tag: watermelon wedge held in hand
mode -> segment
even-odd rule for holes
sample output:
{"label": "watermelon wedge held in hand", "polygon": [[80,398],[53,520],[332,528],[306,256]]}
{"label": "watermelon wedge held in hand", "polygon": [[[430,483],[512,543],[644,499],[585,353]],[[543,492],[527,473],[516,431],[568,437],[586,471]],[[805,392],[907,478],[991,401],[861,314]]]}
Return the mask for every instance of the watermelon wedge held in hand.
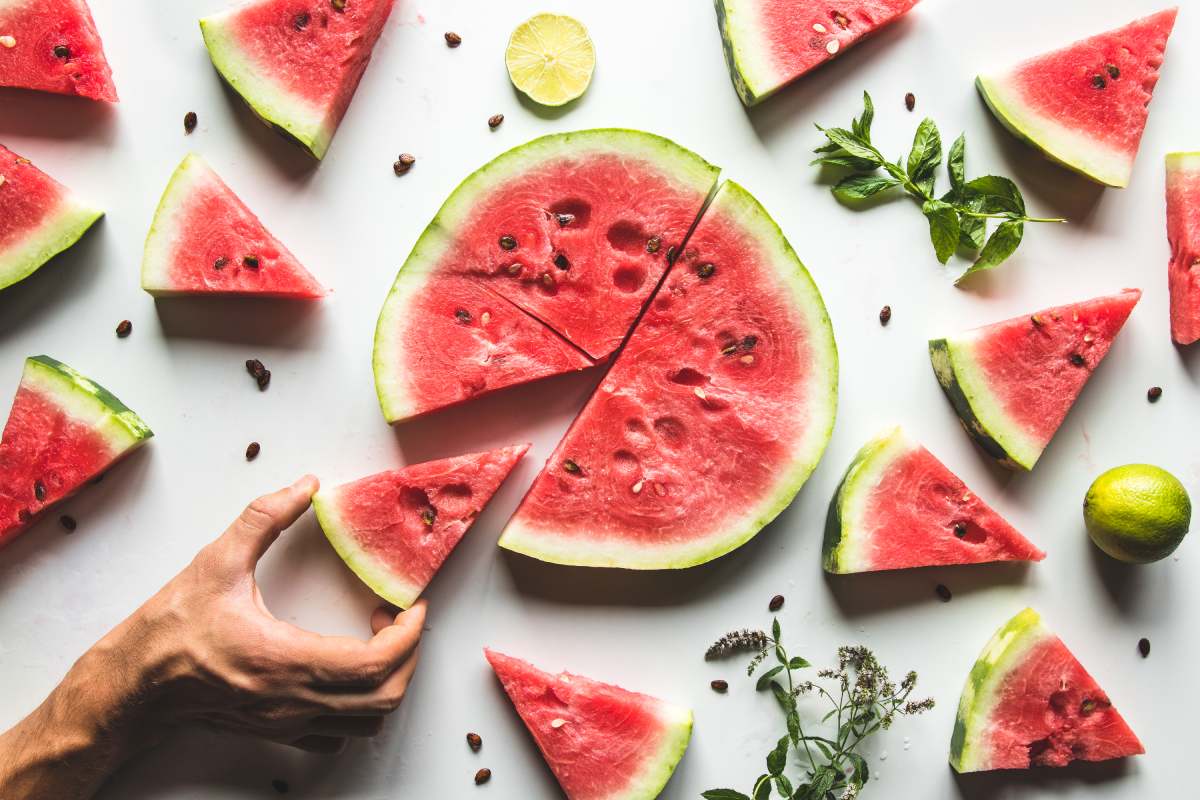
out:
{"label": "watermelon wedge held in hand", "polygon": [[655,698],[565,672],[552,676],[523,661],[485,648],[486,657],[569,800],[652,800],[661,794],[689,744],[693,721],[691,712]]}
{"label": "watermelon wedge held in hand", "polygon": [[384,599],[403,609],[412,605],[527,449],[528,444],[427,462],[377,474],[331,489],[318,491],[312,502],[319,524],[335,550],[358,577]]}
{"label": "watermelon wedge held in hand", "polygon": [[178,295],[247,295],[299,299],[315,299],[324,296],[325,290],[198,155],[190,153],[174,172],[159,203],[145,244],[142,267],[142,289],[158,297]]}
{"label": "watermelon wedge held in hand", "polygon": [[1139,289],[1126,289],[1117,294],[1043,310],[928,343],[934,372],[967,431],[987,454],[1006,466],[1031,470],[1106,353],[1142,294]]}
{"label": "watermelon wedge held in hand", "polygon": [[0,145],[0,290],[19,282],[34,273],[57,254],[73,246],[94,223],[103,216],[103,212],[87,207],[76,200],[68,189],[38,169],[28,160]]}
{"label": "watermelon wedge held in hand", "polygon": [[14,87],[84,97],[100,101],[117,102],[118,96],[100,38],[85,0],[0,0],[0,87]]}
{"label": "watermelon wedge held in hand", "polygon": [[40,513],[69,496],[154,435],[144,422],[110,392],[62,363],[45,355],[28,358],[0,444],[0,548],[29,527]]}
{"label": "watermelon wedge held in hand", "polygon": [[355,92],[393,5],[393,0],[255,0],[199,21],[209,56],[221,76],[265,123],[293,140],[318,160],[322,158]]}
{"label": "watermelon wedge held in hand", "polygon": [[503,532],[499,546],[547,561],[572,565],[637,569],[685,568],[713,560],[750,540],[790,503],[818,463],[829,440],[836,412],[838,361],[831,324],[818,289],[772,218],[744,188],[728,181],[721,186],[609,373],[571,426]]}
{"label": "watermelon wedge held in hand", "polygon": [[1166,190],[1168,239],[1171,252],[1169,267],[1170,312],[1172,338],[1177,344],[1188,345],[1200,340],[1200,153],[1171,153],[1166,156]]}
{"label": "watermelon wedge held in hand", "polygon": [[914,7],[919,0],[847,0],[831,3],[824,0],[715,0],[718,21],[729,71],[739,95],[747,106],[755,105],[802,75],[840,54],[866,36],[901,17]]}
{"label": "watermelon wedge held in hand", "polygon": [[854,458],[831,504],[823,548],[825,571],[832,573],[850,573],[932,566],[1021,560],[1038,562],[1046,556],[985,503],[929,451],[896,428],[868,442]]}
{"label": "watermelon wedge held in hand", "polygon": [[1049,158],[1100,183],[1115,187],[1127,187],[1148,116],[1147,107],[1158,78],[1168,39],[1175,23],[1177,9],[1171,8],[1043,55],[1033,57],[1004,72],[977,77],[977,89],[998,119],[1015,135],[1042,150]]}
{"label": "watermelon wedge held in hand", "polygon": [[1062,767],[1073,761],[1100,761],[1145,753],[1144,748],[1105,693],[1064,644],[1043,623],[1037,612],[1028,607],[1003,625],[984,648],[972,669],[962,693],[951,742],[950,763],[958,773],[1002,769],[1024,769],[1037,766]]}

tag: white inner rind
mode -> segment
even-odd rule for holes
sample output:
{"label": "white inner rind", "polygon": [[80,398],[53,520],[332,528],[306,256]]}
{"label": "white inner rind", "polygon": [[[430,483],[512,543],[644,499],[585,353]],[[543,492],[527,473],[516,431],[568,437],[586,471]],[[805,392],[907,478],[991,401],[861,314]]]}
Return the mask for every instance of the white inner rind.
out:
{"label": "white inner rind", "polygon": [[771,58],[772,44],[766,37],[768,31],[761,18],[762,0],[715,0],[718,14],[723,20],[723,33],[730,67],[736,72],[743,85],[739,93],[748,104],[758,103],[787,83],[793,76],[783,74],[773,63]]}
{"label": "white inner rind", "polygon": [[56,255],[73,246],[93,224],[103,216],[104,212],[87,207],[79,203],[69,194],[64,194],[55,210],[41,221],[23,237],[0,252],[0,289],[13,285],[30,276]]}
{"label": "white inner rind", "polygon": [[158,205],[144,247],[141,277],[142,289],[156,295],[176,294],[171,276],[174,249],[184,217],[188,199],[195,194],[195,187],[215,178],[215,174],[202,158],[193,153],[189,153],[171,176]]}
{"label": "white inner rind", "polygon": [[32,358],[27,360],[20,385],[44,397],[51,398],[56,408],[76,423],[92,430],[102,437],[109,449],[108,455],[114,459],[153,435],[148,426],[133,412],[127,408],[115,408],[103,399],[104,390],[88,378],[63,364],[52,365]]}
{"label": "white inner rind", "polygon": [[840,539],[835,555],[838,573],[866,571],[872,567],[873,562],[869,548],[874,532],[868,526],[865,517],[870,504],[884,476],[892,464],[920,447],[905,435],[901,428],[896,427],[870,441],[861,448],[843,480],[839,493]]}
{"label": "white inner rind", "polygon": [[664,726],[663,739],[657,751],[645,761],[643,771],[631,779],[626,787],[610,795],[606,800],[652,800],[660,795],[683,756],[689,744],[693,727],[693,715],[690,710],[660,701],[656,710]]}

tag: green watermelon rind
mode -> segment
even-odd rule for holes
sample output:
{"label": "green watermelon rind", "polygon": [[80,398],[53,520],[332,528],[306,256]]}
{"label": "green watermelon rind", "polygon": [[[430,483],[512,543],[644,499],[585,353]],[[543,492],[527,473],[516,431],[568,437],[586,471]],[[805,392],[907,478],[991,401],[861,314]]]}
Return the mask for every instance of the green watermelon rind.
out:
{"label": "green watermelon rind", "polygon": [[1012,618],[998,630],[983,649],[968,675],[960,700],[951,739],[949,759],[951,766],[959,773],[990,769],[984,738],[990,726],[990,720],[1000,701],[1000,692],[1008,675],[1023,663],[1025,656],[1035,647],[1054,635],[1043,624],[1037,612],[1028,607]]}
{"label": "green watermelon rind", "polygon": [[969,334],[965,337],[936,339],[929,342],[929,350],[932,367],[947,397],[956,411],[964,428],[984,452],[1001,464],[1012,469],[1032,470],[1045,446],[1029,438],[1021,425],[1005,412],[1000,402],[989,388],[988,383],[973,354],[973,344]]}
{"label": "green watermelon rind", "polygon": [[644,770],[631,781],[626,790],[615,796],[611,800],[653,800],[659,797],[676,770],[690,743],[694,725],[693,714],[690,710],[660,701],[659,711],[665,730],[664,740],[657,753],[646,761]]}
{"label": "green watermelon rind", "polygon": [[1023,104],[1016,93],[1007,86],[1008,79],[1004,75],[982,76],[976,77],[976,86],[984,101],[999,121],[1019,139],[1042,151],[1049,159],[1098,183],[1116,188],[1124,188],[1128,185],[1133,169],[1133,157],[1109,149],[1104,144],[1063,126],[1049,118],[1038,114]]}
{"label": "green watermelon rind", "polygon": [[68,194],[51,217],[40,222],[37,227],[0,254],[0,291],[24,280],[46,265],[53,257],[75,245],[94,224],[104,216],[104,212],[82,205]]}
{"label": "green watermelon rind", "polygon": [[[810,321],[810,341],[814,346],[813,375],[827,375],[828,381],[827,394],[812,398],[806,407],[814,411],[813,424],[807,430],[808,441],[796,451],[802,451],[759,505],[746,513],[740,522],[721,524],[716,533],[690,542],[649,547],[616,545],[570,537],[554,537],[511,519],[501,536],[499,546],[543,561],[565,565],[642,570],[685,569],[714,560],[742,546],[756,535],[790,505],[820,461],[831,437],[836,416],[838,375],[838,357],[831,321],[818,288],[776,222],[750,193],[733,181],[725,181],[721,191],[729,190],[742,206],[742,224],[757,222],[760,241],[773,242],[777,248],[776,266],[784,262],[793,269],[779,274],[795,292]],[[816,415],[823,399],[827,418],[822,425]],[[826,348],[817,347],[823,341]]]}
{"label": "green watermelon rind", "polygon": [[42,396],[53,400],[66,415],[87,425],[99,434],[109,445],[113,453],[122,454],[141,444],[153,436],[152,430],[139,416],[109,391],[64,363],[45,355],[27,358],[21,386],[34,389]]}
{"label": "green watermelon rind", "polygon": [[[759,54],[766,52],[766,47],[760,43],[750,47],[745,40],[756,35],[751,26],[743,25],[741,19],[743,14],[739,7],[744,10],[747,3],[743,0],[714,0],[719,28],[727,67],[738,95],[746,106],[752,106],[764,100],[784,85],[784,81],[776,74]],[[769,88],[764,88],[764,84],[775,84]]]}
{"label": "green watermelon rind", "polygon": [[698,193],[708,195],[716,181],[719,169],[691,151],[664,137],[632,129],[605,128],[546,135],[504,152],[466,177],[450,194],[417,241],[398,274],[381,310],[376,328],[373,363],[377,394],[383,414],[389,423],[401,422],[421,412],[421,407],[407,392],[403,375],[403,360],[390,333],[407,310],[411,298],[421,292],[446,250],[454,241],[453,231],[470,215],[476,201],[496,186],[541,162],[560,156],[579,157],[590,149],[640,155],[650,162],[664,168],[683,183],[695,186]]}
{"label": "green watermelon rind", "polygon": [[269,81],[261,70],[256,69],[237,42],[229,23],[243,9],[236,7],[200,20],[202,35],[212,63],[222,78],[247,104],[262,121],[298,144],[318,161],[324,157],[337,126],[328,122],[321,113],[300,98],[291,95]]}
{"label": "green watermelon rind", "polygon": [[320,527],[333,548],[350,569],[379,596],[401,609],[409,609],[416,601],[425,587],[415,585],[404,577],[389,569],[380,560],[361,548],[349,528],[342,520],[338,510],[341,486],[333,489],[319,491],[312,497],[312,505]]}
{"label": "green watermelon rind", "polygon": [[868,570],[869,566],[855,551],[863,542],[864,526],[852,524],[862,513],[862,506],[869,498],[880,477],[895,460],[911,450],[912,445],[898,426],[867,442],[855,455],[831,501],[827,518],[822,550],[824,570],[831,574],[849,574]]}

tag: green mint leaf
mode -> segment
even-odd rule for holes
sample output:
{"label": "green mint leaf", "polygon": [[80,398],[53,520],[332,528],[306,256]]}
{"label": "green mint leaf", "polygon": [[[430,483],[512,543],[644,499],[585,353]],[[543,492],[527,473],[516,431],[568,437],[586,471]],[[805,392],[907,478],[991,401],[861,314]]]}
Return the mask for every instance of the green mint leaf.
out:
{"label": "green mint leaf", "polygon": [[833,753],[830,747],[823,742],[821,739],[811,738],[810,739],[826,758],[832,760],[833,758]]}
{"label": "green mint leaf", "polygon": [[756,785],[756,787],[753,800],[765,800],[771,796],[772,783],[769,775],[762,775]]}
{"label": "green mint leaf", "polygon": [[869,172],[879,168],[877,163],[847,155],[843,155],[839,147],[838,153],[821,157],[811,161],[809,165],[821,165],[845,168],[860,172]]}
{"label": "green mint leaf", "polygon": [[960,197],[965,185],[965,134],[961,134],[952,144],[948,154],[947,165],[952,191],[956,197]]}
{"label": "green mint leaf", "polygon": [[907,160],[906,171],[908,176],[913,182],[922,183],[930,180],[942,159],[942,146],[940,134],[935,123],[929,118],[925,118],[919,125]]}
{"label": "green mint leaf", "polygon": [[852,121],[852,129],[854,133],[866,142],[870,142],[871,127],[873,120],[875,111],[872,99],[868,93],[864,91],[864,109],[861,117]]}
{"label": "green mint leaf", "polygon": [[756,691],[763,691],[769,687],[772,678],[783,670],[783,666],[775,666],[760,676],[756,684]]}
{"label": "green mint leaf", "polygon": [[838,770],[830,765],[820,765],[816,770],[813,776],[811,794],[815,797],[821,797],[832,788],[834,784],[839,778],[841,774]]}
{"label": "green mint leaf", "polygon": [[767,755],[766,760],[768,772],[773,776],[781,775],[786,766],[788,749],[790,744],[789,738],[785,736],[780,739],[774,749]]}
{"label": "green mint leaf", "polygon": [[790,713],[793,708],[793,698],[783,686],[777,681],[771,681],[770,687],[779,705],[785,714]]}
{"label": "green mint leaf", "polygon": [[970,197],[959,205],[960,240],[959,245],[962,249],[977,251],[983,247],[986,239],[986,218],[973,216],[961,212],[965,211],[982,212],[983,204],[982,198],[976,195]]}
{"label": "green mint leaf", "polygon": [[969,276],[978,272],[994,268],[1010,257],[1017,248],[1023,236],[1024,222],[1008,220],[999,224],[988,239],[974,264],[965,271],[956,281],[956,285],[960,284]]}
{"label": "green mint leaf", "polygon": [[829,128],[822,131],[830,141],[838,145],[849,155],[866,160],[878,165],[882,162],[872,148],[859,137],[850,131],[840,128]]}
{"label": "green mint leaf", "polygon": [[705,800],[752,800],[749,796],[733,789],[722,788],[720,789],[714,789],[702,792],[701,797]]}
{"label": "green mint leaf", "polygon": [[781,643],[781,626],[777,617],[773,619],[772,630],[772,637],[777,646]]}
{"label": "green mint leaf", "polygon": [[840,201],[855,201],[865,199],[897,185],[899,182],[889,177],[875,174],[859,174],[846,177],[832,188],[832,192]]}
{"label": "green mint leaf", "polygon": [[990,213],[1011,213],[1020,216],[1025,216],[1025,205],[1020,191],[1013,181],[1001,176],[989,175],[974,179],[966,184],[965,191],[968,197],[980,197],[982,202],[981,210]]}
{"label": "green mint leaf", "polygon": [[936,256],[940,263],[945,264],[956,250],[959,244],[960,236],[959,216],[954,207],[947,203],[937,200],[930,200],[923,204],[922,210],[928,220],[931,240],[935,250]]}
{"label": "green mint leaf", "polygon": [[811,666],[810,662],[799,656],[795,656],[790,659],[788,666],[789,670],[795,670],[807,668]]}
{"label": "green mint leaf", "polygon": [[799,745],[801,734],[799,715],[797,710],[794,708],[787,713],[786,721],[788,732],[794,744]]}
{"label": "green mint leaf", "polygon": [[859,754],[853,752],[849,752],[845,754],[847,758],[851,763],[854,769],[853,775],[850,778],[850,782],[855,786],[859,788],[863,787],[869,779],[869,768],[865,759]]}
{"label": "green mint leaf", "polygon": [[779,774],[774,777],[777,790],[785,798],[790,797],[793,791],[792,785],[789,779],[784,774]]}

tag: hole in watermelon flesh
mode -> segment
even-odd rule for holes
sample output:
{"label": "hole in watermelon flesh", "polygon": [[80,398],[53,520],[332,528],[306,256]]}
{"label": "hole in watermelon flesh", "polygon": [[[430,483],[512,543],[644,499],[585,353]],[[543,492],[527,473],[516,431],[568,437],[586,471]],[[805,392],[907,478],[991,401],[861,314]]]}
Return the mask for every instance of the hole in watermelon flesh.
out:
{"label": "hole in watermelon flesh", "polygon": [[669,376],[670,380],[675,383],[688,386],[700,386],[709,383],[709,378],[705,375],[694,369],[689,367],[685,367],[677,370]]}
{"label": "hole in watermelon flesh", "polygon": [[572,230],[581,229],[587,226],[590,221],[591,211],[591,205],[585,200],[578,198],[568,198],[551,205],[549,210],[552,219],[560,216],[571,217],[568,227]]}
{"label": "hole in watermelon flesh", "polygon": [[623,292],[630,293],[636,292],[644,285],[646,278],[646,273],[641,267],[629,265],[618,268],[613,274],[612,280],[616,288]]}
{"label": "hole in watermelon flesh", "polygon": [[411,514],[413,519],[424,528],[431,527],[430,518],[436,519],[436,511],[427,493],[418,487],[405,487],[401,488],[398,500],[400,507]]}
{"label": "hole in watermelon flesh", "polygon": [[613,452],[613,470],[617,473],[624,476],[631,475],[639,471],[640,465],[640,461],[636,455],[628,450],[621,449]]}
{"label": "hole in watermelon flesh", "polygon": [[621,220],[610,226],[607,232],[607,237],[611,245],[616,249],[630,254],[639,253],[644,253],[647,242],[651,237],[637,223]]}
{"label": "hole in watermelon flesh", "polygon": [[647,446],[651,444],[651,438],[648,427],[640,419],[634,418],[630,418],[625,422],[626,438],[631,445],[638,446]]}
{"label": "hole in watermelon flesh", "polygon": [[675,417],[667,416],[658,418],[653,422],[653,426],[662,441],[671,447],[677,447],[683,444],[687,437],[687,429],[682,421]]}
{"label": "hole in watermelon flesh", "polygon": [[471,514],[473,491],[466,483],[452,483],[437,489],[435,493],[436,504],[442,513],[458,518]]}
{"label": "hole in watermelon flesh", "polygon": [[951,530],[951,532],[954,536],[962,541],[973,544],[983,544],[987,539],[987,534],[982,528],[970,520],[962,520],[955,523]]}

